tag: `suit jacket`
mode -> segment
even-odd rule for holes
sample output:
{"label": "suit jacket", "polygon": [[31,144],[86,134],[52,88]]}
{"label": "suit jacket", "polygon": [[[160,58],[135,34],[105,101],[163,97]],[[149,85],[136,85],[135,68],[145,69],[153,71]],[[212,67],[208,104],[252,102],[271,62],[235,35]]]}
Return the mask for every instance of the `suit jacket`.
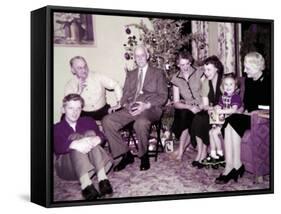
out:
{"label": "suit jacket", "polygon": [[[142,92],[137,98],[136,101],[149,102],[151,103],[151,107],[153,107],[157,109],[161,109],[162,106],[166,103],[168,96],[168,90],[167,86],[166,79],[162,70],[155,68],[154,68],[149,65],[146,74],[143,85]],[[136,95],[138,76],[138,69],[135,69],[135,70],[128,72],[126,78],[123,90],[123,95],[121,99],[121,104],[122,106],[126,104],[128,104],[134,101],[135,93]]]}

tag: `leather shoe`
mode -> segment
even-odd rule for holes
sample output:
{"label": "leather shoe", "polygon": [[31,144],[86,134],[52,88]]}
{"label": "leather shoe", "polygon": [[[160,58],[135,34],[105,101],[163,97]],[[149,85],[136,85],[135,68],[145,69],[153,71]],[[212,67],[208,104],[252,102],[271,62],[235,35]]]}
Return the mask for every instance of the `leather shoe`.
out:
{"label": "leather shoe", "polygon": [[237,171],[237,177],[239,177],[239,175],[241,179],[242,178],[245,172],[245,167],[242,163],[242,165],[239,169],[235,170]]}
{"label": "leather shoe", "polygon": [[101,195],[112,194],[113,192],[112,187],[108,179],[104,179],[106,180],[101,180],[99,183],[99,187],[100,193]]}
{"label": "leather shoe", "polygon": [[141,161],[140,170],[143,171],[148,170],[150,167],[150,163],[148,154],[147,153],[145,154],[141,157]]}
{"label": "leather shoe", "polygon": [[128,152],[124,154],[121,160],[118,164],[118,165],[115,166],[113,170],[116,171],[120,171],[124,169],[127,165],[133,163],[134,161],[134,157],[129,150]]}
{"label": "leather shoe", "polygon": [[90,184],[92,185],[88,185],[85,189],[82,190],[82,194],[85,199],[86,200],[91,201],[96,199],[100,196],[98,192],[95,188],[93,184]]}
{"label": "leather shoe", "polygon": [[226,175],[220,174],[220,175],[217,179],[216,177],[215,183],[218,184],[227,184],[232,178],[236,183],[238,179],[238,175],[237,172],[235,168],[234,168]]}
{"label": "leather shoe", "polygon": [[198,166],[199,162],[200,161],[192,161],[192,167],[194,167]]}

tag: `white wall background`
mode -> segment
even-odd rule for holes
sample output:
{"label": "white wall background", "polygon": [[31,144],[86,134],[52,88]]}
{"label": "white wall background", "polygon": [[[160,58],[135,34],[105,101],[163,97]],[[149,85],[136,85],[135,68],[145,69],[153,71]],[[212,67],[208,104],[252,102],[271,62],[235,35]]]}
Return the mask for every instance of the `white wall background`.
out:
{"label": "white wall background", "polygon": [[[71,0],[30,0],[22,1],[10,0],[1,2],[1,32],[0,36],[1,46],[1,85],[1,143],[0,164],[1,168],[0,185],[0,213],[65,213],[69,214],[74,213],[146,213],[150,212],[165,213],[212,213],[216,212],[223,213],[269,213],[280,208],[281,190],[280,183],[281,179],[280,172],[281,133],[279,132],[280,124],[276,122],[275,127],[275,195],[264,195],[233,197],[216,198],[189,200],[165,201],[149,203],[134,203],[53,209],[45,209],[29,202],[30,162],[30,11],[46,5],[60,5],[99,8],[165,12],[242,17],[275,19],[275,94],[281,90],[280,64],[280,56],[281,20],[279,7],[277,1],[262,1],[258,0],[254,1],[239,0],[228,2],[224,0],[205,0],[197,1],[175,0],[167,2],[146,0],[138,1],[122,0],[124,1],[108,0],[97,1],[89,0],[81,0],[77,1]],[[280,96],[275,95],[275,121],[280,120]]]}
{"label": "white wall background", "polygon": [[[124,57],[125,50],[123,44],[128,42],[128,36],[125,32],[126,26],[132,24],[138,24],[142,22],[149,28],[154,28],[148,18],[138,17],[107,16],[103,15],[102,14],[93,16],[95,44],[92,46],[82,46],[78,47],[64,46],[54,46],[54,123],[59,122],[61,115],[61,110],[62,100],[64,96],[64,88],[69,79],[73,77],[72,73],[70,71],[69,60],[73,57],[79,55],[85,58],[91,71],[97,72],[105,75],[115,80],[123,87],[125,79],[125,67],[131,68],[133,64],[133,60],[128,61]],[[209,55],[218,54],[218,46],[217,42],[218,38],[218,22],[210,22],[209,29],[209,45],[208,49]],[[106,94],[107,102],[111,105],[116,105],[116,99],[114,91],[107,91]],[[135,35],[138,41],[140,30],[134,27],[130,27],[132,32],[131,35]]]}
{"label": "white wall background", "polygon": [[[60,118],[60,109],[64,95],[64,87],[68,80],[73,76],[70,71],[69,61],[73,56],[80,55],[84,57],[88,63],[89,69],[107,76],[117,81],[122,87],[125,80],[125,67],[130,67],[132,63],[132,60],[129,61],[125,60],[124,56],[125,50],[123,44],[128,42],[127,35],[125,32],[125,25],[131,24],[140,23],[141,19],[149,28],[151,24],[147,18],[141,18],[129,17],[96,15],[93,19],[94,20],[95,36],[95,45],[92,47],[67,47],[55,46],[54,51],[54,122],[57,122]],[[107,91],[106,95],[108,103],[112,105],[116,105],[116,100],[114,92]],[[132,27],[132,35],[139,35],[139,31]]]}

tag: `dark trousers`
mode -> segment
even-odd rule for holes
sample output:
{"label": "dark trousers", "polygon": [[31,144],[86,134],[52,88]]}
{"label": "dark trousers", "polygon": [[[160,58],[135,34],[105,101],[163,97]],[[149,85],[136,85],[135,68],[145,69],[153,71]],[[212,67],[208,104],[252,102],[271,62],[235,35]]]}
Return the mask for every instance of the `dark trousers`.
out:
{"label": "dark trousers", "polygon": [[89,111],[91,112],[83,111],[81,112],[81,116],[87,116],[91,117],[95,120],[102,120],[103,117],[108,114],[108,109],[109,111],[110,106],[111,105],[107,104],[106,105],[99,109],[95,111]]}
{"label": "dark trousers", "polygon": [[147,151],[149,137],[149,133],[150,129],[152,123],[160,119],[161,115],[161,110],[151,107],[153,108],[146,110],[139,115],[133,116],[129,113],[127,109],[123,109],[112,114],[105,116],[102,121],[102,125],[104,130],[105,135],[107,138],[109,143],[113,158],[116,159],[121,155],[129,151],[127,144],[123,142],[122,136],[120,134],[119,130],[129,123],[134,121],[133,127],[136,133],[136,135],[139,141],[138,148],[138,156],[140,157],[144,155]]}

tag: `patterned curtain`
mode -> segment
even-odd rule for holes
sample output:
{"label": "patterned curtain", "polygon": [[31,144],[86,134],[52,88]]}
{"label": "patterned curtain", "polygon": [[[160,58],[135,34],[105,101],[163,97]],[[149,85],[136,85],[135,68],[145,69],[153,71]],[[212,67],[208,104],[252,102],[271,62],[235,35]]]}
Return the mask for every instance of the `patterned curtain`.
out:
{"label": "patterned curtain", "polygon": [[218,56],[222,62],[224,66],[225,70],[224,73],[230,73],[232,72],[236,73],[236,67],[235,50],[236,52],[235,45],[235,24],[233,23],[218,23]]}
{"label": "patterned curtain", "polygon": [[191,22],[192,26],[193,39],[192,42],[192,54],[195,60],[198,61],[204,60],[204,59],[208,57],[208,53],[209,53],[208,49],[209,37],[209,27],[208,22],[200,21],[193,21]]}

